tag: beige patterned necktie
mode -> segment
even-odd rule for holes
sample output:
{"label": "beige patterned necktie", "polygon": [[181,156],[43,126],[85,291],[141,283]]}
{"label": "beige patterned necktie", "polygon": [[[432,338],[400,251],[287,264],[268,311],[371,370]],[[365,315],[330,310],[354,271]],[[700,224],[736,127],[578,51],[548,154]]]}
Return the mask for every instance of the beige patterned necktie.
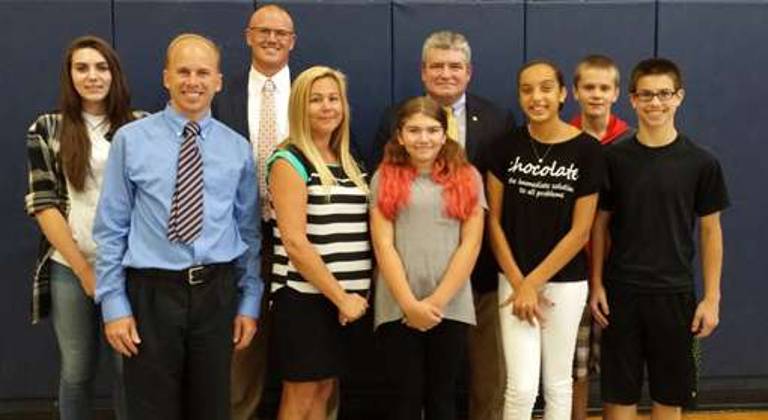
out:
{"label": "beige patterned necktie", "polygon": [[272,79],[267,79],[264,84],[261,93],[261,102],[258,135],[258,171],[259,187],[262,215],[262,219],[267,220],[270,218],[270,203],[268,189],[266,182],[266,161],[274,150],[277,144],[277,128],[275,98],[275,85]]}

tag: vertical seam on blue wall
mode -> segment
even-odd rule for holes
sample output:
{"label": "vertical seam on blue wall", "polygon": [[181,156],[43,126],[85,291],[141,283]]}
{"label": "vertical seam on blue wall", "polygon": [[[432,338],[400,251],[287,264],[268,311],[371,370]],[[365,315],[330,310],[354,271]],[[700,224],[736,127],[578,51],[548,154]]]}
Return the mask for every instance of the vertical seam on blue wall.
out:
{"label": "vertical seam on blue wall", "polygon": [[388,108],[394,104],[395,76],[395,66],[394,61],[395,61],[394,18],[394,1],[389,1],[390,25],[390,70],[389,81],[390,85],[389,96],[389,101]]}
{"label": "vertical seam on blue wall", "polygon": [[115,9],[116,5],[115,4],[116,0],[110,0],[110,25],[112,45],[115,50],[117,50],[116,29],[116,24],[115,26],[116,18]]}
{"label": "vertical seam on blue wall", "polygon": [[658,57],[659,33],[660,0],[656,0],[654,4],[655,4],[654,17],[654,39],[653,56]]}
{"label": "vertical seam on blue wall", "polygon": [[528,0],[524,0],[523,3],[523,24],[522,22],[523,28],[523,63],[527,62],[528,58],[528,35],[527,31],[528,9]]}

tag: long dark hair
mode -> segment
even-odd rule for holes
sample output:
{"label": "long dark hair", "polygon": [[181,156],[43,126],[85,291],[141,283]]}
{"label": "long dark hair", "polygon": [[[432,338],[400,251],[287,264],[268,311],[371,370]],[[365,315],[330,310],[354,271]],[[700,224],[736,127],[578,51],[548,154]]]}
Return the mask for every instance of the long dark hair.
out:
{"label": "long dark hair", "polygon": [[134,119],[130,107],[130,96],[125,76],[116,53],[112,47],[103,39],[93,36],[83,36],[72,41],[66,51],[60,75],[60,89],[59,108],[62,115],[62,123],[59,138],[60,149],[59,156],[65,174],[69,182],[75,190],[82,191],[85,186],[86,177],[91,173],[90,163],[91,145],[82,115],[82,99],[73,85],[71,69],[72,65],[72,58],[75,51],[85,48],[90,48],[96,50],[106,59],[111,75],[111,82],[108,94],[105,99],[106,112],[110,127],[108,138],[113,134],[116,129]]}

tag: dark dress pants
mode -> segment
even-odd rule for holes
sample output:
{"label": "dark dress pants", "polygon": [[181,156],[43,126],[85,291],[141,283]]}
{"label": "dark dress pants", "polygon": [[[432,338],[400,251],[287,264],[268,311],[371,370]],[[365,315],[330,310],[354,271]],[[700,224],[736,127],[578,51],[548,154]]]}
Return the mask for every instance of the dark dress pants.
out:
{"label": "dark dress pants", "polygon": [[126,287],[141,341],[138,355],[125,359],[124,374],[129,420],[230,420],[230,366],[233,347],[233,322],[237,308],[237,289],[233,266],[225,263],[205,272],[203,284],[190,285],[183,276],[173,279],[150,270],[127,270],[128,277]]}
{"label": "dark dress pants", "polygon": [[457,384],[459,375],[464,365],[469,324],[445,319],[427,332],[421,332],[407,326],[398,320],[380,325],[377,332],[384,355],[393,390],[389,419],[396,420],[455,420],[457,416]]}

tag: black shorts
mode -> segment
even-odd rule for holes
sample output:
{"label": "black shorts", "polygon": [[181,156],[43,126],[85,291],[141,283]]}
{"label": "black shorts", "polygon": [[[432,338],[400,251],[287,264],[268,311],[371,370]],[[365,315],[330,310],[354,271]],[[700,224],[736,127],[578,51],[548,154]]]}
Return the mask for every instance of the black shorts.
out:
{"label": "black shorts", "polygon": [[694,358],[694,337],[690,330],[696,304],[693,292],[661,294],[645,294],[621,289],[608,291],[608,300],[610,312],[608,327],[603,331],[601,349],[601,393],[604,402],[626,405],[636,404],[640,399],[645,366],[647,367],[651,399],[655,402],[672,406],[685,406],[691,403],[696,394],[696,364]]}
{"label": "black shorts", "polygon": [[342,362],[342,327],[338,320],[338,309],[323,294],[310,294],[302,293],[288,287],[283,287],[273,293],[273,314],[272,347],[280,378],[285,381],[296,382],[318,381],[339,376]]}

